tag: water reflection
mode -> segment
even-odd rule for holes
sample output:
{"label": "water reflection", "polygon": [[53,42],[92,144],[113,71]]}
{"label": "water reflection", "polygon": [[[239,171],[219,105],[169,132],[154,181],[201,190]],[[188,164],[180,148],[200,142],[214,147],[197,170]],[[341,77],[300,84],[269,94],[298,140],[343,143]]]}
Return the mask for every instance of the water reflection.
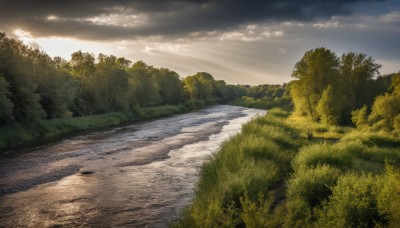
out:
{"label": "water reflection", "polygon": [[[34,226],[38,227],[59,226],[92,226],[165,227],[169,222],[177,217],[181,208],[190,200],[199,167],[224,140],[238,131],[243,123],[262,111],[228,106],[217,106],[201,112],[186,114],[102,133],[96,133],[92,136],[80,137],[42,148],[38,151],[5,161],[1,161],[0,180],[2,189],[14,189],[14,193],[0,194],[0,226]],[[5,167],[11,164],[20,168],[6,172]],[[95,173],[82,175],[82,171],[90,171]],[[24,189],[21,183],[28,185]],[[25,175],[26,170],[32,173]]]}

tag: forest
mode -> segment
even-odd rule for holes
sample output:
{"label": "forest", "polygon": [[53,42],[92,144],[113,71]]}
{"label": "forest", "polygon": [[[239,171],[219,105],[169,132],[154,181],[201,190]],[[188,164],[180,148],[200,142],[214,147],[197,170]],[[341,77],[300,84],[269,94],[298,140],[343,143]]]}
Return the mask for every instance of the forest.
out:
{"label": "forest", "polygon": [[52,58],[45,53],[37,49],[33,49],[16,40],[8,38],[2,33],[0,39],[1,50],[0,55],[0,83],[1,91],[0,98],[1,104],[0,123],[3,125],[12,121],[21,122],[34,120],[73,117],[111,112],[135,112],[138,108],[165,105],[174,105],[184,103],[188,105],[196,105],[200,107],[206,104],[211,104],[228,101],[245,94],[245,89],[240,86],[227,85],[224,81],[214,79],[212,75],[204,72],[200,72],[182,80],[177,73],[165,68],[156,68],[148,65],[141,61],[133,63],[122,57],[109,56],[102,54],[96,55],[79,51],[72,54],[70,62],[58,57]]}
{"label": "forest", "polygon": [[261,97],[268,98],[268,105],[274,104],[275,100],[287,104],[291,102],[283,85],[263,85],[263,87],[254,87],[247,85],[230,85],[221,80],[216,80],[211,74],[204,72],[199,72],[194,75],[182,78],[175,72],[166,68],[158,68],[148,65],[142,61],[132,62],[124,58],[111,55],[85,53],[81,51],[73,53],[70,61],[57,57],[52,58],[44,52],[30,47],[17,40],[7,37],[5,33],[0,33],[0,148],[6,148],[39,138],[51,138],[91,128],[113,126],[129,121],[156,117],[203,107],[207,105],[227,103],[233,101],[240,102],[244,99],[257,99]]}

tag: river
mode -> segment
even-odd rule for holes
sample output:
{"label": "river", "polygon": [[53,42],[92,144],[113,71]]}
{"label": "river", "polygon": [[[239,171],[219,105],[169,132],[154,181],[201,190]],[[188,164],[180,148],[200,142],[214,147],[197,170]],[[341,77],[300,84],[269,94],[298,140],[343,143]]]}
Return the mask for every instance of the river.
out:
{"label": "river", "polygon": [[266,111],[225,105],[217,105],[198,111],[135,124],[110,130],[94,132],[86,135],[78,136],[55,143],[27,150],[23,150],[1,155],[0,160],[0,227],[50,227],[59,226],[66,227],[87,226],[110,227],[166,227],[172,221],[177,219],[182,208],[190,202],[198,175],[199,168],[219,147],[222,142],[240,131],[242,124],[257,115],[263,115]]}

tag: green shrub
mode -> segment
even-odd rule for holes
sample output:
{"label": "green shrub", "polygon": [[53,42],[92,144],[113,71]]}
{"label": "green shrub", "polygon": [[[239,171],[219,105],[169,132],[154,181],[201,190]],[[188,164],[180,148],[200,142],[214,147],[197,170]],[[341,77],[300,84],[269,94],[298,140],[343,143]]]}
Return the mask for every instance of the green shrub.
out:
{"label": "green shrub", "polygon": [[288,111],[286,111],[281,108],[273,108],[269,110],[268,109],[268,114],[271,116],[283,118],[287,118],[290,114],[290,112]]}
{"label": "green shrub", "polygon": [[241,198],[241,202],[242,212],[240,216],[245,226],[250,228],[269,227],[278,227],[282,225],[283,216],[283,212],[281,208],[277,208],[273,213],[271,210],[271,206],[273,202],[274,198],[270,196],[265,200],[263,194],[260,193],[257,200],[253,201],[248,197],[247,193],[245,193],[244,197]]}
{"label": "green shrub", "polygon": [[279,163],[289,163],[291,159],[289,154],[285,151],[282,150],[280,146],[272,141],[261,137],[255,136],[250,136],[244,139],[240,148],[245,156],[250,157],[256,161],[263,160],[271,160],[275,161]]}
{"label": "green shrub", "polygon": [[400,227],[400,171],[392,166],[386,165],[386,171],[378,184],[382,187],[377,197],[378,209],[381,215],[385,218],[388,223],[389,227]]}
{"label": "green shrub", "polygon": [[353,132],[348,134],[340,140],[343,142],[356,141],[357,141],[367,146],[371,147],[375,146],[380,147],[400,147],[400,138],[392,136],[387,133],[382,132],[378,133],[366,132],[355,131]]}
{"label": "green shrub", "polygon": [[320,165],[326,164],[335,167],[345,169],[351,168],[352,164],[352,155],[331,145],[325,144],[317,144],[309,146],[302,148],[294,159],[293,158],[292,165],[293,169],[297,172],[301,169],[305,169],[314,168]]}
{"label": "green shrub", "polygon": [[317,227],[373,227],[376,225],[380,225],[384,222],[379,214],[376,199],[378,191],[377,184],[377,178],[371,175],[358,175],[353,173],[349,173],[339,178],[336,186],[332,188],[332,194],[328,201],[325,202],[322,209],[318,211],[317,215],[318,215]]}
{"label": "green shrub", "polygon": [[328,165],[322,165],[312,169],[301,170],[293,174],[291,178],[287,181],[287,194],[288,200],[296,198],[300,198],[306,202],[312,207],[318,205],[329,196],[331,195],[331,191],[330,187],[334,186],[341,172],[337,169]]}
{"label": "green shrub", "polygon": [[339,169],[325,165],[321,166],[318,166],[314,169],[301,170],[293,174],[291,178],[287,182],[287,212],[286,226],[290,227],[297,226],[307,226],[315,219],[313,214],[314,208],[320,206],[321,202],[329,197],[332,194],[331,187],[335,185],[340,173]]}

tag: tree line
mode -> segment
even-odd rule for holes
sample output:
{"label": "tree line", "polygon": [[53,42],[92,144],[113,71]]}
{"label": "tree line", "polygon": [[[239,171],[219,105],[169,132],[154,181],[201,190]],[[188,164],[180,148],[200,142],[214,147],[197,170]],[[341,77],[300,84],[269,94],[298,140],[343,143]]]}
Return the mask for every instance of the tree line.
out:
{"label": "tree line", "polygon": [[0,125],[15,122],[28,122],[43,119],[63,118],[114,112],[123,112],[130,113],[135,112],[142,107],[183,104],[191,108],[201,107],[206,105],[226,102],[247,94],[248,87],[237,85],[228,85],[222,80],[215,80],[211,74],[203,72],[181,79],[177,73],[167,68],[157,68],[148,65],[142,61],[132,62],[122,57],[101,54],[97,55],[80,51],[73,53],[70,61],[58,57],[52,58],[44,52],[30,47],[17,40],[9,38],[4,33],[0,33]]}
{"label": "tree line", "polygon": [[333,52],[326,48],[317,48],[306,52],[300,61],[296,63],[292,75],[295,79],[290,84],[290,90],[295,108],[295,113],[301,116],[305,116],[312,120],[331,125],[335,125],[339,124],[346,125],[353,123],[358,127],[371,128],[378,130],[394,131],[392,130],[400,131],[400,73],[380,76],[379,70],[382,66],[376,63],[373,58],[365,54],[352,52],[343,54],[340,58]]}

